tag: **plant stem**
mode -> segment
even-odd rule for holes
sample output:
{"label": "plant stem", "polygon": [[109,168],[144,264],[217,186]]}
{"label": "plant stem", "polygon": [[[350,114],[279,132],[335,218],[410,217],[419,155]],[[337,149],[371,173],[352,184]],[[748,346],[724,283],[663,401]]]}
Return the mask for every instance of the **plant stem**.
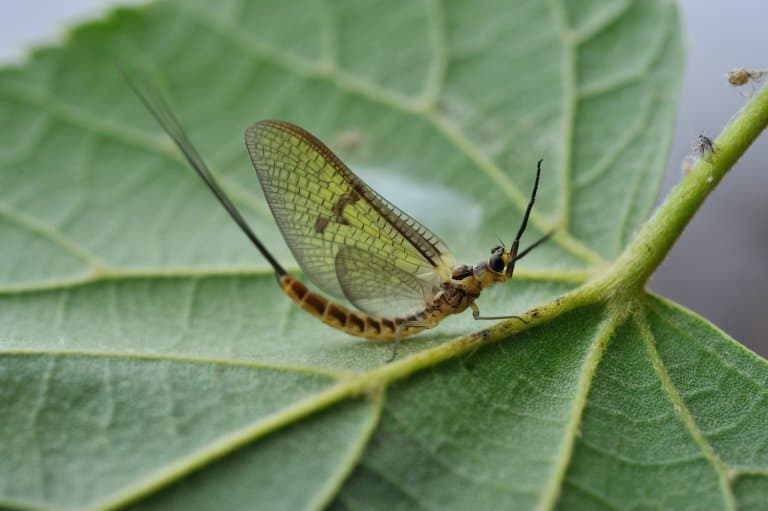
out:
{"label": "plant stem", "polygon": [[603,284],[615,289],[621,288],[633,292],[643,286],[662,261],[708,195],[753,142],[768,125],[768,87],[764,87],[735,117],[725,128],[715,142],[715,151],[710,157],[700,159],[688,174],[669,194],[663,203],[643,226],[633,241],[618,258],[609,273],[601,280]]}
{"label": "plant stem", "polygon": [[712,190],[752,143],[768,125],[768,87],[766,87],[752,99],[723,131],[716,141],[714,154],[697,162],[689,173],[671,192],[606,274],[547,304],[542,305],[531,311],[524,326],[514,320],[502,322],[474,335],[464,336],[368,373],[372,381],[390,382],[401,379],[414,372],[477,349],[478,340],[486,344],[497,342],[523,330],[547,321],[569,310],[608,299],[611,295],[635,295],[663,260],[692,217]]}

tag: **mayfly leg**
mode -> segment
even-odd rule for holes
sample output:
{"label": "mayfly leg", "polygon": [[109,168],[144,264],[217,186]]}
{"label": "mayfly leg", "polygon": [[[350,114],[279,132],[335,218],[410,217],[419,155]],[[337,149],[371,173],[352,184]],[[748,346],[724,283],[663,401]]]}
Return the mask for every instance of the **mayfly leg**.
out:
{"label": "mayfly leg", "polygon": [[392,362],[396,359],[398,354],[399,348],[403,334],[406,328],[419,328],[423,329],[430,328],[428,324],[416,321],[403,321],[398,327],[396,332],[395,341],[391,356],[384,362],[388,364]]}
{"label": "mayfly leg", "polygon": [[472,311],[473,319],[478,320],[494,320],[513,319],[517,319],[527,325],[528,321],[519,316],[514,315],[500,316],[480,316],[480,311],[478,306],[474,302],[470,304]]}

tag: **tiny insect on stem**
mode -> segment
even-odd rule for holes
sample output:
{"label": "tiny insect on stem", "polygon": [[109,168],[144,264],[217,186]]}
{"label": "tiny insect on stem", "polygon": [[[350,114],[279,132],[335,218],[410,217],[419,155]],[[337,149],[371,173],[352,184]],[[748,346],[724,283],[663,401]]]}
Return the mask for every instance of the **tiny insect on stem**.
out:
{"label": "tiny insect on stem", "polygon": [[729,83],[733,86],[741,86],[751,81],[754,83],[758,83],[766,76],[768,76],[768,70],[752,70],[744,68],[730,70],[726,75]]}
{"label": "tiny insect on stem", "polygon": [[717,152],[717,148],[713,141],[707,136],[702,133],[697,136],[693,146],[693,149],[697,157],[711,163],[713,155]]}

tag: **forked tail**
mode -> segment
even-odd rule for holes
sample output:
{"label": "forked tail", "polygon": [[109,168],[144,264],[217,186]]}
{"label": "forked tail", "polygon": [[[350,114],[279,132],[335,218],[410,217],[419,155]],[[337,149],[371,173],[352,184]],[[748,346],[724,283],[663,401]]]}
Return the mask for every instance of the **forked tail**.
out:
{"label": "forked tail", "polygon": [[309,290],[282,267],[260,241],[238,210],[221,188],[208,167],[194,146],[177,118],[158,90],[150,82],[140,83],[123,70],[126,81],[163,129],[174,142],[189,163],[233,219],[273,268],[281,289],[302,308],[328,325],[353,335],[373,339],[392,339],[408,336],[418,332],[420,328],[403,327],[404,318],[381,318],[350,310],[344,306],[333,302]]}
{"label": "forked tail", "polygon": [[279,282],[287,273],[256,236],[236,207],[226,195],[214,177],[212,173],[194,146],[174,113],[159,91],[149,82],[145,80],[141,84],[124,70],[123,74],[128,84],[149,111],[167,134],[171,138],[187,160],[228,213],[272,267]]}

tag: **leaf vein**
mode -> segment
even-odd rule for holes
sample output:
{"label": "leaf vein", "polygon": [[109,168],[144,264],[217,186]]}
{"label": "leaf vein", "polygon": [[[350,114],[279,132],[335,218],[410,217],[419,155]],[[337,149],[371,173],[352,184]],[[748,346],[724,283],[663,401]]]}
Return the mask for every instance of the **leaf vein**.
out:
{"label": "leaf vein", "polygon": [[[426,506],[423,500],[420,496],[413,493],[407,489],[400,483],[384,472],[363,459],[361,464],[367,471],[371,472],[401,493],[405,497],[410,500],[417,509],[430,510],[435,510],[438,508],[431,508]],[[364,507],[363,509],[368,509]]]}
{"label": "leaf vein", "polygon": [[573,37],[576,44],[582,45],[598,35],[604,30],[620,20],[629,10],[633,6],[633,1],[624,1],[626,2],[610,4],[596,15],[588,24],[573,32]]}
{"label": "leaf vein", "polygon": [[604,152],[602,157],[595,164],[591,169],[583,173],[574,180],[574,187],[583,188],[590,186],[593,182],[605,175],[618,160],[623,151],[644,132],[650,126],[652,107],[652,94],[644,97],[642,108],[642,114],[637,121],[622,136],[619,140]]}
{"label": "leaf vein", "polygon": [[581,437],[579,441],[584,447],[596,453],[616,460],[627,465],[642,467],[669,467],[675,465],[685,465],[706,459],[700,451],[694,455],[688,456],[683,456],[673,459],[667,459],[655,461],[642,461],[629,458],[617,452],[600,446]]}
{"label": "leaf vein", "polygon": [[585,408],[587,404],[589,391],[596,372],[605,351],[615,331],[626,318],[626,312],[616,310],[612,310],[607,313],[607,317],[601,324],[589,347],[583,362],[577,383],[577,391],[567,427],[564,432],[561,444],[559,459],[555,460],[554,467],[550,481],[542,493],[538,508],[544,510],[554,510],[573,454],[576,440]]}
{"label": "leaf vein", "polygon": [[380,420],[385,398],[383,389],[369,399],[373,403],[369,419],[363,426],[358,437],[351,439],[350,446],[345,459],[339,465],[324,487],[317,492],[308,508],[313,509],[324,509],[329,502],[337,495],[348,477],[361,459],[364,453],[367,444],[373,435]]}
{"label": "leaf vein", "polygon": [[106,352],[78,350],[44,349],[44,350],[4,348],[0,350],[0,357],[41,357],[45,356],[60,357],[83,357],[113,359],[124,359],[157,362],[174,362],[196,364],[208,364],[226,366],[300,373],[310,374],[329,377],[331,379],[340,379],[349,378],[353,373],[342,371],[335,371],[313,366],[288,365],[231,359],[197,357],[188,355],[183,356],[157,353],[155,354],[128,352]]}
{"label": "leaf vein", "polygon": [[[672,329],[683,339],[687,340],[689,344],[708,353],[718,360],[722,365],[734,374],[751,382],[757,387],[761,393],[768,394],[768,390],[763,382],[758,381],[751,375],[743,371],[725,358],[717,351],[707,344],[699,342],[691,335],[689,331],[683,328],[676,323],[673,318],[667,316],[663,310],[652,300],[645,300],[645,305],[649,307],[664,323]],[[755,356],[754,357],[766,365],[766,360]],[[659,299],[657,296],[652,298]]]}
{"label": "leaf vein", "polygon": [[[38,91],[23,91],[6,86],[0,87],[0,93],[7,97],[27,104],[43,110],[52,117],[68,124],[88,131],[101,137],[166,158],[176,163],[175,168],[186,170],[187,164],[183,157],[173,149],[164,136],[151,137],[117,122],[113,121],[105,121],[90,113],[78,106],[65,103],[57,97]],[[224,190],[230,195],[242,200],[243,204],[253,211],[267,217],[268,209],[256,195],[245,191],[228,177],[218,174],[217,179]]]}
{"label": "leaf vein", "polygon": [[448,460],[442,457],[435,448],[429,445],[424,438],[419,435],[415,428],[403,418],[399,416],[389,408],[386,408],[383,413],[392,418],[394,422],[400,425],[403,429],[410,437],[423,451],[428,456],[449,473],[454,475],[461,479],[479,486],[501,491],[508,494],[522,494],[523,492],[517,489],[489,481],[478,478],[458,468]]}
{"label": "leaf vein", "polygon": [[421,97],[426,109],[436,109],[438,105],[442,92],[450,59],[446,37],[446,25],[441,0],[425,0],[429,25],[428,29],[433,51],[433,59],[429,67],[425,87]]}
{"label": "leaf vein", "polygon": [[578,51],[574,44],[567,21],[566,9],[561,0],[550,0],[548,3],[555,25],[559,27],[561,36],[561,43],[564,54],[562,62],[563,92],[562,105],[561,164],[561,186],[560,217],[559,224],[562,229],[569,230],[571,212],[573,160],[573,150],[575,123],[578,113],[577,90],[577,67]]}
{"label": "leaf vein", "polygon": [[730,511],[736,511],[737,507],[727,468],[708,441],[706,436],[701,430],[686,403],[681,397],[670,376],[656,347],[656,340],[644,310],[634,313],[634,319],[640,331],[646,350],[662,387],[684,427],[718,476],[720,488],[726,509]]}
{"label": "leaf vein", "polygon": [[571,487],[587,496],[596,500],[611,510],[618,511],[623,511],[623,508],[618,507],[609,501],[603,496],[591,489],[585,487],[577,483],[571,479],[565,480],[565,485],[571,486]]}
{"label": "leaf vein", "polygon": [[19,211],[13,209],[0,200],[0,217],[5,218],[8,222],[37,236],[49,241],[74,257],[82,261],[86,266],[86,274],[91,276],[103,270],[106,266],[99,258],[82,247],[63,233],[44,223],[39,220]]}

